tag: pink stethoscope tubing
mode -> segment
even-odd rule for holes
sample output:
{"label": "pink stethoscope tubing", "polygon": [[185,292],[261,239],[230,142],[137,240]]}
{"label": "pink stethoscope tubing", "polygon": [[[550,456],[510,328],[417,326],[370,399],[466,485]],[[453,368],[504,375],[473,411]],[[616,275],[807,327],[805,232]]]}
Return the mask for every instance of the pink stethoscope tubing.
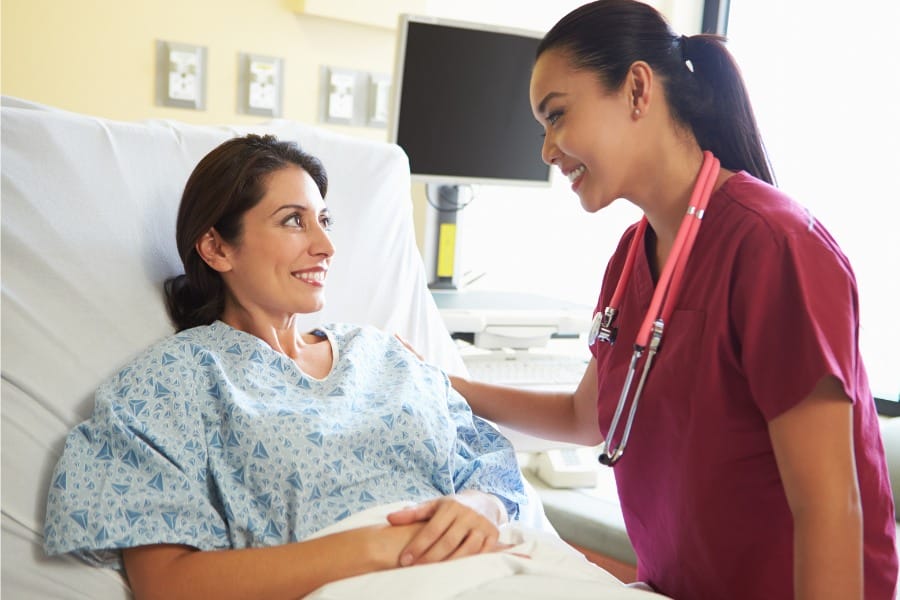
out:
{"label": "pink stethoscope tubing", "polygon": [[[634,350],[616,409],[598,459],[601,464],[612,467],[622,456],[629,438],[635,414],[644,385],[654,357],[658,351],[663,337],[664,325],[671,317],[682,281],[686,264],[691,252],[719,172],[719,161],[709,151],[704,151],[702,165],[674,243],[654,291],[650,306],[638,331],[634,344]],[[648,220],[644,216],[639,223],[630,244],[623,269],[609,305],[595,315],[588,341],[591,346],[597,341],[614,343],[617,330],[613,325],[625,289],[632,275],[636,255],[643,242]],[[649,347],[649,351],[630,408],[620,444],[616,445],[614,437],[631,388],[639,359]]]}

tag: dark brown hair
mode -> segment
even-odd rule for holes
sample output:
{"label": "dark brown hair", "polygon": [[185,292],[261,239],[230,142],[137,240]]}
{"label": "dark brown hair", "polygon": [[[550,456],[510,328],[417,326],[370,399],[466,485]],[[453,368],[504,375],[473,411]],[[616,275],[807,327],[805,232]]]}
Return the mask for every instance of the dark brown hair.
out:
{"label": "dark brown hair", "polygon": [[673,118],[690,129],[702,149],[711,151],[728,170],[744,170],[769,184],[775,181],[738,66],[724,44],[725,39],[719,35],[704,34],[687,37],[675,35],[659,11],[637,0],[598,0],[579,7],[564,17],[545,35],[537,49],[537,57],[549,49],[559,49],[567,53],[574,68],[592,70],[607,89],[616,90],[622,85],[632,64],[637,61],[646,61],[661,80]]}
{"label": "dark brown hair", "polygon": [[164,288],[168,313],[177,331],[211,323],[220,317],[225,305],[225,287],[220,274],[207,265],[197,252],[195,246],[200,237],[213,227],[226,242],[234,244],[240,241],[243,215],[257,204],[265,194],[266,178],[269,174],[292,165],[298,166],[311,176],[324,199],[327,191],[327,174],[319,159],[304,152],[293,142],[279,140],[273,136],[252,134],[228,140],[214,149],[201,160],[188,179],[181,199],[176,226],[176,243],[185,273],[166,280]]}

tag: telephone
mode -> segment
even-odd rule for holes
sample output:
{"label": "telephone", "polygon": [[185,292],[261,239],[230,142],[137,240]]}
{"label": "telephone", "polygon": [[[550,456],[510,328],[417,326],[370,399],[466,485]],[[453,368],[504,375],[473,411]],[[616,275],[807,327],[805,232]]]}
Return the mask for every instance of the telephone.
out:
{"label": "telephone", "polygon": [[539,452],[535,459],[535,472],[539,478],[551,487],[560,488],[593,487],[597,485],[600,467],[594,449],[589,447],[564,447],[566,448],[550,449]]}

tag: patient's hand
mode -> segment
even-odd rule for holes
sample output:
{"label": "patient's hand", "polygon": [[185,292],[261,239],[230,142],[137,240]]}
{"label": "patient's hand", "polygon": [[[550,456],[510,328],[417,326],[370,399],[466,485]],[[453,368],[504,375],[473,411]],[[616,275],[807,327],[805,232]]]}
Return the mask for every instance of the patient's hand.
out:
{"label": "patient's hand", "polygon": [[438,498],[388,515],[388,521],[393,525],[405,525],[416,522],[427,521],[426,525],[419,531],[400,554],[400,566],[437,562],[502,549],[497,543],[499,532],[498,526],[507,520],[506,510],[495,496],[481,492],[467,491],[458,495]]}

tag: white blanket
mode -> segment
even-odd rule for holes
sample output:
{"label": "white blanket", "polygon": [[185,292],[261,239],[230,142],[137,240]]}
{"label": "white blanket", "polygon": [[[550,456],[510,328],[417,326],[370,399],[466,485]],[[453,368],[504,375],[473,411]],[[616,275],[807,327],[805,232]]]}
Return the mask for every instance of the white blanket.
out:
{"label": "white blanket", "polygon": [[[380,598],[426,600],[517,600],[565,598],[569,600],[587,599],[634,600],[663,598],[656,594],[629,588],[606,571],[594,565],[552,533],[513,523],[502,527],[500,541],[513,546],[503,551],[479,555],[441,563],[401,568],[353,577],[328,584],[307,596],[307,600],[358,600],[362,598]],[[386,522],[386,514],[401,508],[403,503],[373,508],[353,516],[317,533],[316,537],[358,527]]]}

